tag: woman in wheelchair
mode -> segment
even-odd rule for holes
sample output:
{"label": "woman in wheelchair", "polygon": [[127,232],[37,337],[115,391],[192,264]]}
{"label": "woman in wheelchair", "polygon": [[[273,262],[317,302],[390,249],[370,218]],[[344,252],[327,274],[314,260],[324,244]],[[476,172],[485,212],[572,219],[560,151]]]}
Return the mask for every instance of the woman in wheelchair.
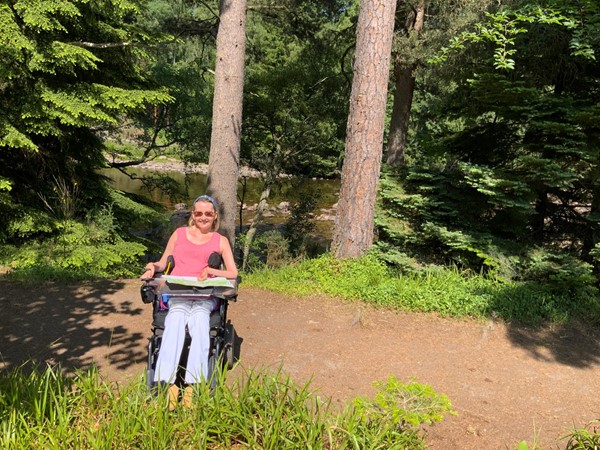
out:
{"label": "woman in wheelchair", "polygon": [[[236,278],[238,273],[229,241],[217,232],[219,224],[217,202],[209,195],[201,195],[194,201],[188,225],[177,229],[171,236],[159,261],[148,264],[142,278],[152,278],[154,274],[165,270],[169,255],[173,256],[174,266],[170,275],[177,276],[196,276],[200,282],[210,277]],[[184,402],[189,404],[191,400],[191,385],[208,379],[208,356],[210,344],[210,314],[217,304],[214,299],[198,299],[172,298],[169,302],[169,310],[165,320],[165,327],[160,351],[156,365],[154,382],[170,385],[168,390],[171,409],[175,405],[180,390],[175,384],[177,372],[186,334],[186,326],[192,339],[185,374],[186,389],[184,393]],[[209,267],[209,256],[215,252],[220,253],[225,269]]]}

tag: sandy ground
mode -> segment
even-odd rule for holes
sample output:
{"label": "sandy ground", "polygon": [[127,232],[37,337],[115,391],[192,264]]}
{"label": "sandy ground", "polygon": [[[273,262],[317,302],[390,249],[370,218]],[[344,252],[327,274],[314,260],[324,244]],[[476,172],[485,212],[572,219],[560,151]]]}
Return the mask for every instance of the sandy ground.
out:
{"label": "sandy ground", "polygon": [[[279,367],[300,383],[308,382],[321,395],[330,397],[335,405],[341,405],[357,396],[371,396],[375,391],[371,382],[385,379],[392,374],[405,382],[411,379],[432,385],[437,392],[448,396],[458,414],[428,429],[428,443],[432,449],[514,449],[519,441],[538,442],[539,449],[565,448],[566,441],[560,439],[574,426],[581,426],[600,416],[600,351],[598,330],[587,327],[575,328],[529,329],[491,321],[485,323],[466,320],[445,319],[432,315],[398,313],[320,297],[293,298],[241,285],[239,301],[230,307],[230,317],[243,340],[241,351],[241,368]],[[45,284],[31,288],[0,280],[0,300],[3,312],[0,316],[0,370],[6,370],[30,358],[71,367],[84,367],[96,363],[108,379],[126,382],[144,372],[147,338],[150,333],[151,308],[140,301],[138,280],[122,280],[74,285]]]}

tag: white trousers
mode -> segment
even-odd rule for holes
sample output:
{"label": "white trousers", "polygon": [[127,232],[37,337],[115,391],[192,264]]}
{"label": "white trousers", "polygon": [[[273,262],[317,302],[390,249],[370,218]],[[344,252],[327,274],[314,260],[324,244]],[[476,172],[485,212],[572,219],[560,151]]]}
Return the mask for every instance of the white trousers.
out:
{"label": "white trousers", "polygon": [[185,339],[187,325],[191,340],[190,350],[186,366],[185,380],[187,384],[197,383],[208,379],[208,355],[210,344],[210,316],[216,304],[215,299],[170,299],[169,304],[169,310],[165,320],[165,326],[155,372],[154,382],[163,381],[169,383],[174,383]]}

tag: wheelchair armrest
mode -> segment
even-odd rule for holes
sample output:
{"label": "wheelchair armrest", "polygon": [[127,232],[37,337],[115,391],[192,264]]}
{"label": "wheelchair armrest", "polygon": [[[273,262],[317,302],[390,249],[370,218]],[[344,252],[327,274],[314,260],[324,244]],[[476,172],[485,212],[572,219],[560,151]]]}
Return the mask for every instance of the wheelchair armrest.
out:
{"label": "wheelchair armrest", "polygon": [[233,284],[233,288],[228,288],[214,295],[217,297],[229,301],[233,301],[233,302],[237,301],[237,296],[238,286],[242,280],[241,276],[238,275],[235,279],[229,278],[229,281]]}

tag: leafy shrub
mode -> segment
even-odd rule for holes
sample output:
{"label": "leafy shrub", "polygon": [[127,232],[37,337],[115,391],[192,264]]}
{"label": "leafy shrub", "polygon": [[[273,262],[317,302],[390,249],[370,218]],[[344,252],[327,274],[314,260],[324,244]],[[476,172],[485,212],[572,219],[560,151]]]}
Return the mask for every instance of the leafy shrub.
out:
{"label": "leafy shrub", "polygon": [[13,240],[20,242],[24,240],[33,239],[48,234],[53,234],[60,230],[62,226],[61,221],[54,218],[47,212],[35,209],[25,207],[21,207],[19,211],[14,210],[7,211],[6,224],[4,230],[4,241]]}
{"label": "leafy shrub", "polygon": [[268,232],[261,234],[256,241],[261,250],[264,255],[266,267],[273,268],[292,263],[295,259],[290,252],[290,243],[279,231],[268,231]]}
{"label": "leafy shrub", "polygon": [[[442,420],[445,414],[453,413],[449,399],[444,395],[436,394],[432,387],[414,382],[403,383],[391,375],[386,382],[375,382],[378,392],[373,400],[362,398],[355,399],[352,406],[341,415],[340,425],[335,429],[331,438],[334,442],[337,438],[345,445],[333,446],[337,448],[346,448],[352,442],[355,448],[372,448],[373,443],[387,444],[385,448],[411,449],[426,448],[424,441],[424,432],[421,427],[424,424],[431,425]],[[352,436],[351,440],[346,436]]]}
{"label": "leafy shrub", "polygon": [[[247,258],[245,270],[250,272],[267,268],[277,268],[300,260],[292,256],[289,250],[289,242],[279,230],[271,230],[257,235],[252,241]],[[242,234],[236,240],[236,247],[245,248],[246,235]]]}
{"label": "leafy shrub", "polygon": [[116,232],[117,228],[111,208],[104,207],[85,223],[69,220],[61,222],[58,234],[42,239],[34,239],[20,246],[4,245],[0,259],[0,263],[10,267],[12,277],[28,279],[45,279],[65,276],[72,279],[127,277],[135,276],[139,271],[139,260],[146,250],[146,245],[134,242],[127,242]]}
{"label": "leafy shrub", "polygon": [[592,266],[576,257],[565,253],[559,253],[537,248],[530,253],[528,260],[524,265],[521,275],[522,280],[530,280],[548,284],[551,287],[559,291],[567,291],[580,289],[584,286],[589,286],[595,282],[595,278]]}
{"label": "leafy shrub", "polygon": [[319,197],[317,194],[311,193],[311,195],[305,196],[297,203],[292,206],[290,215],[284,226],[285,234],[288,241],[290,251],[293,255],[297,255],[304,253],[305,241],[307,237],[315,228],[315,224],[312,218],[312,212],[315,208]]}

